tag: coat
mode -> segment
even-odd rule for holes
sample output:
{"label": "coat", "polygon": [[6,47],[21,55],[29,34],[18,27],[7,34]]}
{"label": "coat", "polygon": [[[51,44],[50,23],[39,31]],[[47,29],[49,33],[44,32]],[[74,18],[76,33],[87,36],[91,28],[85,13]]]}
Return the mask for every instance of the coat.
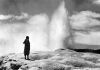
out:
{"label": "coat", "polygon": [[24,55],[29,55],[30,51],[30,44],[29,39],[24,39],[26,40],[22,43],[25,44],[24,51]]}

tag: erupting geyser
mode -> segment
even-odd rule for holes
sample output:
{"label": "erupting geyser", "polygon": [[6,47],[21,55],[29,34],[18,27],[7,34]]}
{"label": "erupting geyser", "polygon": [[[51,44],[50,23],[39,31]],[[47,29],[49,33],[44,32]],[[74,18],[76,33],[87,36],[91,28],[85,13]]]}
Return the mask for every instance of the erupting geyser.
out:
{"label": "erupting geyser", "polygon": [[65,5],[64,1],[63,1],[58,8],[54,13],[52,17],[52,19],[50,25],[50,46],[53,50],[64,47],[63,42],[66,36],[67,37],[69,35],[67,23],[68,24],[67,22],[68,20],[68,13],[65,7]]}
{"label": "erupting geyser", "polygon": [[[30,38],[31,52],[38,51],[52,51],[56,49],[64,47],[63,46],[63,41],[65,38],[65,37],[69,35],[68,29],[67,28],[66,30],[68,22],[67,24],[68,13],[65,7],[64,1],[62,1],[58,8],[55,10],[51,18],[51,22],[48,16],[44,13],[38,14],[34,16],[31,16],[29,20],[28,20],[26,24],[24,23],[19,23],[9,24],[5,24],[1,23],[0,26],[0,53],[1,53],[0,55],[4,54],[13,53],[23,53],[23,49],[24,47],[23,42],[25,38],[25,37],[27,34]],[[4,50],[6,51],[3,51]]]}

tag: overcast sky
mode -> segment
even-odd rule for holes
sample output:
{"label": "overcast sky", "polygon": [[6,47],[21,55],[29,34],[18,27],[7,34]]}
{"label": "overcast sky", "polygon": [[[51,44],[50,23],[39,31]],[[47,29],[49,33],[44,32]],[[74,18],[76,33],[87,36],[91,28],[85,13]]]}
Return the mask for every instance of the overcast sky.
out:
{"label": "overcast sky", "polygon": [[[50,17],[53,12],[54,14],[55,9],[58,7],[62,0],[0,0],[0,14],[7,15],[9,14],[14,15],[18,15],[16,16],[21,15],[22,12],[24,12],[30,15],[40,14],[41,13],[45,13]],[[71,14],[77,12],[88,10],[95,12],[96,12],[100,13],[100,8],[99,10],[100,6],[100,1],[98,0],[65,0],[66,8],[69,12]]]}
{"label": "overcast sky", "polygon": [[[25,12],[29,14],[33,14],[31,15],[35,14],[42,13],[47,13],[48,15],[52,13],[57,8],[59,4],[62,0],[0,0],[0,14],[10,14],[19,15],[22,13],[20,12]],[[65,0],[66,6],[67,9],[72,13],[76,11],[90,10],[98,12],[100,12],[100,11],[99,7],[100,9],[99,0]]]}
{"label": "overcast sky", "polygon": [[48,15],[52,13],[53,11],[54,13],[54,11],[58,6],[60,4],[61,0],[0,0],[0,14],[9,14],[20,15],[22,11],[23,12],[27,13],[31,15],[42,13],[47,13]]}
{"label": "overcast sky", "polygon": [[100,13],[100,0],[65,0],[66,2],[66,8],[72,13],[76,12],[85,11],[87,10]]}

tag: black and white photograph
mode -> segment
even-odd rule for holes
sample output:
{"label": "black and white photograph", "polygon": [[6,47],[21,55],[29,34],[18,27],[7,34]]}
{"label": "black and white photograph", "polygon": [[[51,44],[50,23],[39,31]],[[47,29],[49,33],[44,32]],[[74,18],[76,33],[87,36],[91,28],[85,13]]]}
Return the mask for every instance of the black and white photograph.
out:
{"label": "black and white photograph", "polygon": [[0,0],[0,70],[100,70],[100,0]]}

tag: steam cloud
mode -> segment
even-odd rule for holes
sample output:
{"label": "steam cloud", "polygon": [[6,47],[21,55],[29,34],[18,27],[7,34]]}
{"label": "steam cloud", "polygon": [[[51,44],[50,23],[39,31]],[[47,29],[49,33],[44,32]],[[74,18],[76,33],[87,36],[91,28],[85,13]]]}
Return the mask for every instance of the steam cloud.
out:
{"label": "steam cloud", "polygon": [[0,15],[0,20],[6,20],[12,17],[11,15]]}
{"label": "steam cloud", "polygon": [[[52,17],[52,19],[50,25],[51,23],[50,28],[51,28],[50,31],[50,47],[54,50],[60,48],[64,47],[63,46],[63,44],[64,38],[69,36],[68,27],[67,26],[68,22],[67,24],[68,19],[67,21],[68,16],[68,12],[65,7],[65,3],[63,1],[60,6],[58,8],[54,13]],[[66,30],[66,28],[67,28],[67,29]]]}
{"label": "steam cloud", "polygon": [[25,18],[29,18],[29,15],[28,14],[23,12],[23,14],[22,12],[20,16],[15,15],[17,16],[13,15],[0,15],[0,20],[9,20],[11,18],[18,20],[25,19]]}
{"label": "steam cloud", "polygon": [[[21,23],[20,25],[20,23],[8,24],[0,24],[0,53],[1,53],[0,55],[11,53],[23,53],[23,51],[24,47],[23,42],[27,34],[30,38],[31,46],[31,52],[38,51],[49,51],[57,49],[63,47],[63,43],[62,43],[64,38],[65,38],[67,34],[65,33],[66,27],[67,12],[66,11],[64,2],[61,2],[61,3],[57,10],[56,9],[54,13],[53,13],[51,21],[50,20],[47,14],[43,13],[34,15],[35,16],[30,16],[26,14],[24,14],[24,17],[28,17],[31,18],[27,21],[26,25],[25,23]],[[21,18],[17,16],[17,17],[14,18],[21,19],[22,17]]]}

